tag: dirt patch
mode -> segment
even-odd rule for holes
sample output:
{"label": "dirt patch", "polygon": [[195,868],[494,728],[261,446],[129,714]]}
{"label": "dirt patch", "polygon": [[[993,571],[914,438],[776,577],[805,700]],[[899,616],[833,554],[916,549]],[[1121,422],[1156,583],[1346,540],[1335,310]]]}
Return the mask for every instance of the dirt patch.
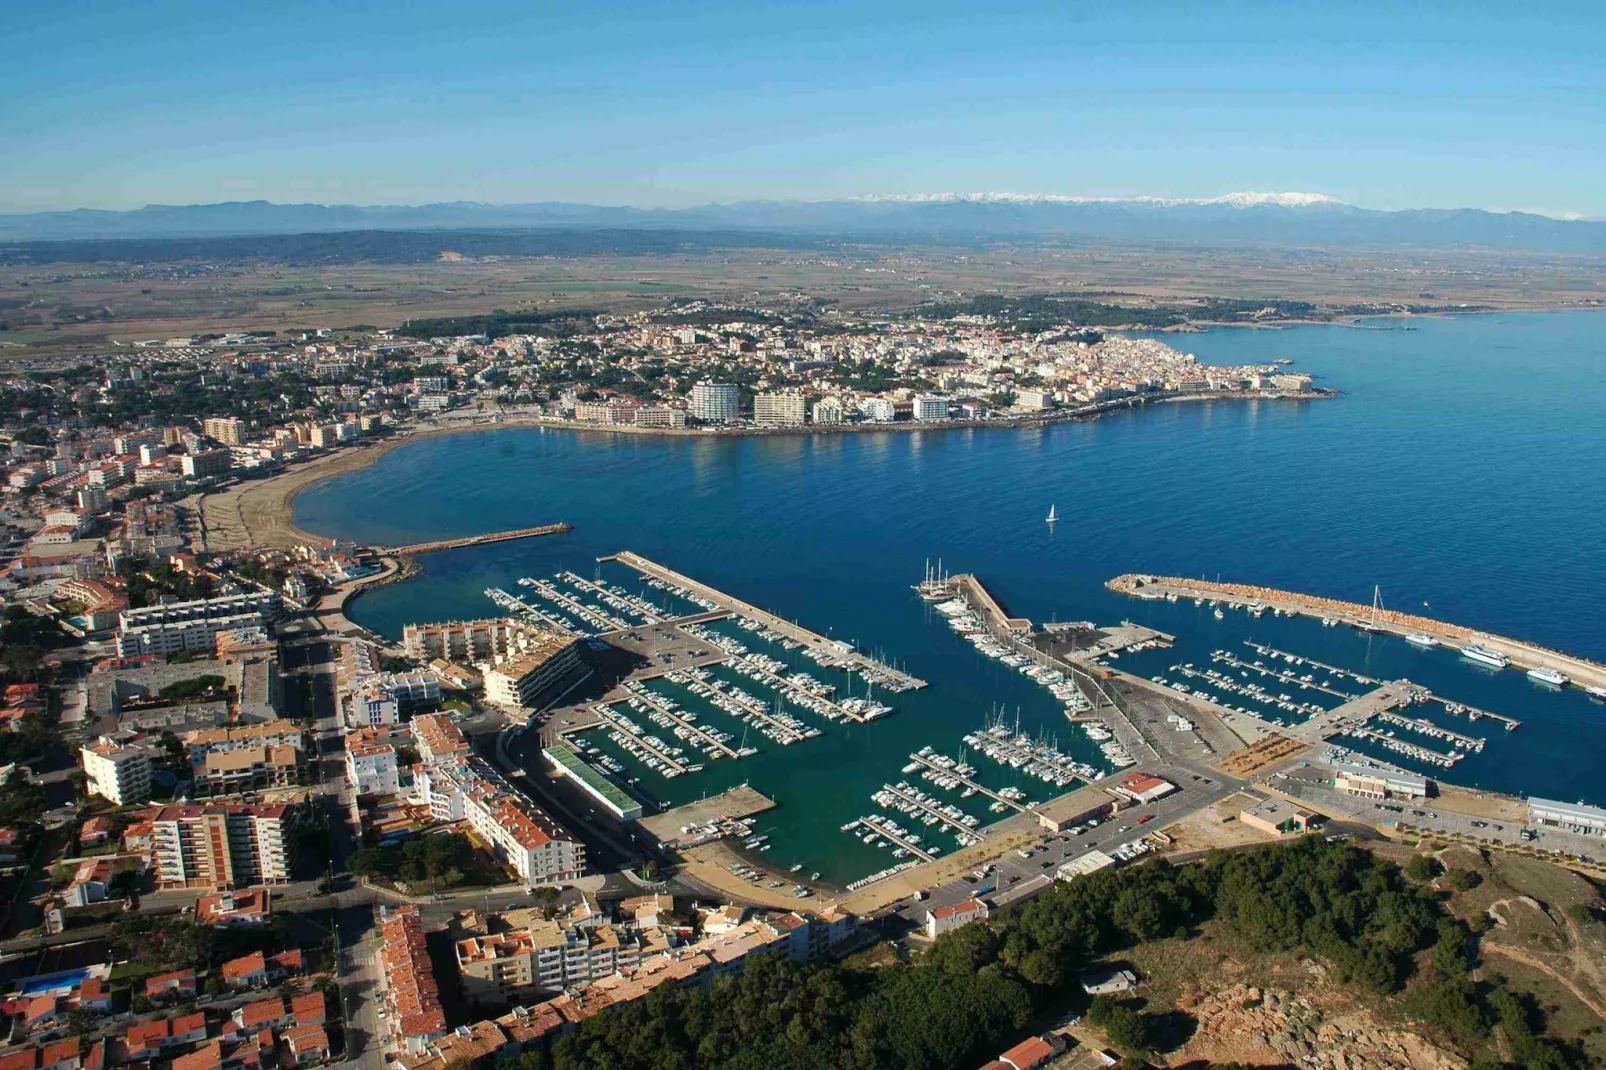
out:
{"label": "dirt patch", "polygon": [[1273,732],[1251,745],[1225,757],[1217,766],[1220,771],[1245,779],[1250,779],[1263,770],[1282,764],[1309,749],[1304,743]]}
{"label": "dirt patch", "polygon": [[1247,844],[1268,842],[1268,836],[1245,825],[1237,818],[1242,810],[1258,801],[1251,795],[1239,793],[1220,801],[1213,806],[1194,813],[1161,831],[1173,838],[1173,843],[1167,846],[1167,853],[1174,853],[1232,847]]}
{"label": "dirt patch", "polygon": [[1521,800],[1439,784],[1437,797],[1432,801],[1435,808],[1516,826],[1524,825],[1527,820],[1526,806]]}

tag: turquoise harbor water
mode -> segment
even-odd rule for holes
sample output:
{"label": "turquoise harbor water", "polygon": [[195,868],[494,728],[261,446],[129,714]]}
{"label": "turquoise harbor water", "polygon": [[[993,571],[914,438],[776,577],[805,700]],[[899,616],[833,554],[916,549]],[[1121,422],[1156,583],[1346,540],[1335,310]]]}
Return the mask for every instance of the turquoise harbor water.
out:
{"label": "turquoise harbor water", "polygon": [[[421,578],[362,595],[351,616],[377,631],[398,636],[405,621],[491,615],[483,589],[568,569],[590,578],[596,556],[627,547],[825,633],[850,638],[932,682],[929,691],[889,698],[897,714],[867,727],[818,723],[823,736],[785,749],[752,737],[758,756],[669,781],[642,770],[642,787],[655,798],[676,802],[745,779],[783,803],[764,823],[776,841],[771,858],[851,880],[892,861],[837,829],[876,808],[869,797],[925,743],[951,755],[995,706],[1095,759],[1098,752],[1068,727],[1049,693],[955,637],[910,591],[928,557],[979,576],[1015,612],[1040,620],[1138,620],[1179,636],[1178,647],[1122,662],[1152,675],[1226,647],[1253,659],[1249,638],[1382,678],[1407,676],[1451,698],[1524,719],[1517,733],[1449,718],[1442,723],[1490,740],[1446,779],[1506,791],[1606,803],[1598,772],[1606,747],[1606,708],[1574,689],[1553,693],[1514,671],[1486,673],[1452,654],[1304,620],[1211,616],[1208,607],[1136,601],[1106,592],[1104,580],[1130,570],[1218,577],[1368,602],[1379,584],[1385,603],[1606,660],[1606,556],[1601,515],[1606,493],[1606,316],[1573,313],[1398,322],[1371,329],[1224,330],[1169,340],[1209,361],[1240,363],[1285,358],[1345,393],[1335,401],[1168,404],[1091,423],[1022,431],[901,432],[729,439],[658,439],[518,428],[434,439],[391,452],[372,467],[309,490],[297,499],[297,522],[311,531],[393,544],[567,519],[570,535],[429,555]],[[1013,781],[984,758],[981,778],[996,787]],[[634,574],[615,566],[605,576],[639,592]],[[1062,519],[1053,531],[1042,521],[1052,503]],[[736,630],[755,650],[783,653]]]}

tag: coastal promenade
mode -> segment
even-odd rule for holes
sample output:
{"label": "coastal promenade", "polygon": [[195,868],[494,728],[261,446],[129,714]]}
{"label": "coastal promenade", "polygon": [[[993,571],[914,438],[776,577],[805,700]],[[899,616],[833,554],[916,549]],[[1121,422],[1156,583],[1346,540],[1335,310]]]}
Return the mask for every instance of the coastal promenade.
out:
{"label": "coastal promenade", "polygon": [[1105,587],[1118,593],[1146,599],[1185,598],[1215,599],[1238,607],[1258,603],[1281,612],[1333,620],[1398,635],[1423,634],[1457,649],[1475,644],[1504,655],[1512,664],[1524,669],[1543,668],[1557,670],[1583,686],[1606,687],[1606,665],[1515,639],[1433,619],[1367,605],[1254,585],[1127,573],[1109,580]]}

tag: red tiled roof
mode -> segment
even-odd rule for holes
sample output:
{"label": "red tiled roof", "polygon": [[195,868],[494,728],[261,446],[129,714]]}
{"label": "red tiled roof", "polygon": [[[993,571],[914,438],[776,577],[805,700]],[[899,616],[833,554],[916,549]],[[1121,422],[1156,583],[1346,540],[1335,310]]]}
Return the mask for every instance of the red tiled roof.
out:
{"label": "red tiled roof", "polygon": [[220,1070],[222,1063],[221,1040],[214,1039],[190,1054],[175,1058],[172,1063],[172,1070]]}
{"label": "red tiled roof", "polygon": [[265,956],[260,950],[242,957],[225,962],[221,968],[223,978],[228,981],[236,981],[257,973],[265,973],[267,964]]}
{"label": "red tiled roof", "polygon": [[36,1047],[0,1055],[0,1070],[34,1070],[39,1051]]}
{"label": "red tiled roof", "polygon": [[1019,1070],[1031,1070],[1056,1054],[1056,1048],[1039,1036],[1029,1038],[1002,1054],[1000,1058]]}
{"label": "red tiled roof", "polygon": [[971,898],[949,906],[935,908],[930,913],[937,918],[945,918],[982,911],[985,907],[978,900]]}
{"label": "red tiled roof", "polygon": [[416,907],[401,907],[388,912],[382,925],[383,946],[381,952],[389,987],[389,996],[398,1017],[402,1034],[407,1037],[426,1036],[445,1031],[445,1020],[431,963],[427,953],[420,916]]}
{"label": "red tiled roof", "polygon": [[77,1058],[80,1051],[80,1042],[78,1037],[72,1037],[41,1048],[39,1066],[48,1067],[64,1061]]}
{"label": "red tiled roof", "polygon": [[290,1008],[298,1025],[302,1024],[322,1022],[326,1014],[324,994],[317,992],[311,992],[292,998]]}
{"label": "red tiled roof", "polygon": [[174,986],[193,989],[196,985],[196,974],[194,969],[185,969],[157,975],[146,980],[146,995],[153,995],[158,994],[166,987]]}
{"label": "red tiled roof", "polygon": [[285,1001],[278,997],[251,1002],[238,1008],[235,1012],[236,1021],[245,1029],[256,1029],[285,1017]]}

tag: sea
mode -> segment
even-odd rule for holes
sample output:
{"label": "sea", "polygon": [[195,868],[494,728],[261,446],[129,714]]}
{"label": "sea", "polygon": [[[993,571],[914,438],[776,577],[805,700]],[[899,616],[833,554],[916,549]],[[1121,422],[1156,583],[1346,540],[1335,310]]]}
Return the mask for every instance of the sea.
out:
{"label": "sea", "polygon": [[[900,779],[989,823],[988,806],[900,772],[919,747],[970,760],[988,787],[1017,786],[1038,800],[1057,791],[967,748],[962,738],[996,719],[1095,765],[1102,755],[1044,687],[976,651],[911,591],[928,564],[976,574],[1012,613],[1042,622],[1134,620],[1177,636],[1176,647],[1123,658],[1121,668],[1176,679],[1175,665],[1209,668],[1216,650],[1253,662],[1250,641],[1380,679],[1410,678],[1453,700],[1522,719],[1514,733],[1419,706],[1411,713],[1489,741],[1448,773],[1363,741],[1355,749],[1469,787],[1605,805],[1606,707],[1576,688],[1548,689],[1515,670],[1483,670],[1445,649],[1420,651],[1401,639],[1285,618],[1126,598],[1103,587],[1117,573],[1143,572],[1253,583],[1410,611],[1606,661],[1606,316],[1592,311],[1369,320],[1362,324],[1168,335],[1163,339],[1211,364],[1253,364],[1283,359],[1340,393],[1335,399],[1178,402],[1043,428],[689,438],[515,428],[433,438],[392,450],[372,466],[308,489],[295,500],[297,525],[327,536],[390,545],[561,521],[575,525],[571,534],[428,554],[416,579],[361,594],[348,611],[358,624],[397,638],[406,622],[496,615],[483,591],[569,570],[665,603],[630,570],[596,559],[627,548],[928,679],[924,691],[883,697],[896,713],[868,725],[838,725],[792,710],[822,735],[785,748],[750,731],[754,756],[669,780],[639,765],[600,732],[590,738],[625,767],[630,788],[652,802],[673,805],[747,781],[780,803],[760,820],[772,864],[798,865],[845,884],[898,861],[840,826],[864,815],[885,814],[945,851],[954,837],[878,806],[870,796]],[[847,687],[852,683],[732,625],[720,627],[750,646]],[[668,684],[656,686],[735,736],[744,727]],[[1397,737],[1446,751],[1445,743],[1400,730]],[[731,675],[762,698],[772,693]]]}

